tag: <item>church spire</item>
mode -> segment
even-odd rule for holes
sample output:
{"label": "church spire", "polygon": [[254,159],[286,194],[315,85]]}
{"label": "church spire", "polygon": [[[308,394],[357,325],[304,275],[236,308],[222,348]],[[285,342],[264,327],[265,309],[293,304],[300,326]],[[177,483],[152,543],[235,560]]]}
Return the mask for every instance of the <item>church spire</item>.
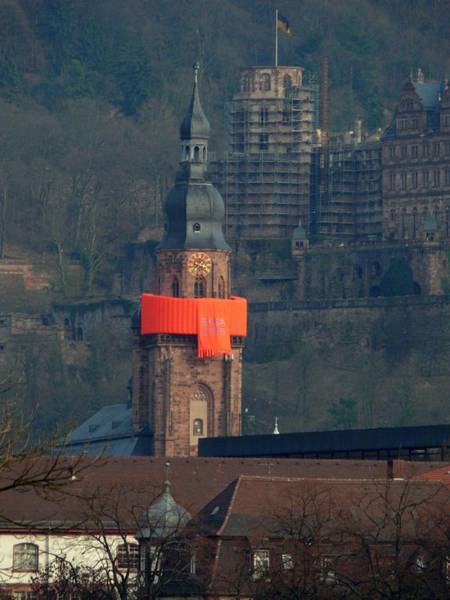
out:
{"label": "church spire", "polygon": [[188,110],[180,126],[180,135],[182,151],[181,161],[174,186],[167,195],[164,206],[166,219],[164,236],[157,249],[170,248],[217,249],[229,251],[229,247],[225,240],[222,228],[225,212],[223,199],[218,191],[207,179],[208,142],[210,130],[210,125],[201,105],[198,87],[198,74],[200,67],[197,62],[193,68],[194,78],[192,95]]}
{"label": "church spire", "polygon": [[199,95],[198,86],[198,75],[200,68],[200,66],[198,62],[193,65],[194,77],[194,82],[191,100],[189,107],[180,127],[180,136],[181,140],[186,142],[200,140],[208,141],[210,130],[210,124],[202,108]]}

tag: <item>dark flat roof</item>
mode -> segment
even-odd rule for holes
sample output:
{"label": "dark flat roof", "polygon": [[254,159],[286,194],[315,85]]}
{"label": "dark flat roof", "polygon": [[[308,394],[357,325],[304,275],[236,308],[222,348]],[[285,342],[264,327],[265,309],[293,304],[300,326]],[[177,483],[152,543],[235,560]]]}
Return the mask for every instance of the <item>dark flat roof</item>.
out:
{"label": "dark flat roof", "polygon": [[450,444],[450,424],[438,425],[348,430],[260,435],[249,435],[230,437],[206,438],[199,440],[199,456],[222,457],[289,456],[308,454],[326,454],[340,452],[363,452],[387,450],[394,451],[414,449],[439,448]]}

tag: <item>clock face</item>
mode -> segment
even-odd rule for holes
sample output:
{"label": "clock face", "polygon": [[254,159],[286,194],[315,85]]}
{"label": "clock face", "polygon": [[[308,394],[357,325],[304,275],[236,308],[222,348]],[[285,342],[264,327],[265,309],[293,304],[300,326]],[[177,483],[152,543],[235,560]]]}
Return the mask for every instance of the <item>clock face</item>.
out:
{"label": "clock face", "polygon": [[212,264],[211,258],[206,253],[202,252],[198,252],[191,255],[188,260],[188,271],[193,275],[197,277],[204,277],[210,272]]}

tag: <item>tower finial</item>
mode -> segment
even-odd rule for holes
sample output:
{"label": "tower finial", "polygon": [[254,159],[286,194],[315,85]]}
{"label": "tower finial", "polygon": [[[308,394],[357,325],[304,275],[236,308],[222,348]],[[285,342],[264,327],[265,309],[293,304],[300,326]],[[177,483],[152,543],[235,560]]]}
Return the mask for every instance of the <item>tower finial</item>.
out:
{"label": "tower finial", "polygon": [[193,66],[194,76],[194,83],[197,84],[198,84],[198,73],[200,69],[200,64],[197,60],[197,62],[195,62]]}

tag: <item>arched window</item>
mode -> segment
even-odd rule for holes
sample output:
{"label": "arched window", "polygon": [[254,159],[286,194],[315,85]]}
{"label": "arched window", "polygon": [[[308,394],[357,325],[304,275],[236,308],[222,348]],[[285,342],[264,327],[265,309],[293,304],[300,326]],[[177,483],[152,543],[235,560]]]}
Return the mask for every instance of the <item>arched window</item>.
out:
{"label": "arched window", "polygon": [[269,74],[263,74],[261,77],[260,83],[260,87],[261,91],[269,91],[271,88],[271,79]]}
{"label": "arched window", "polygon": [[179,297],[180,293],[179,279],[176,277],[175,276],[172,282],[172,296],[175,297]]}
{"label": "arched window", "polygon": [[137,570],[139,567],[139,545],[132,543],[126,543],[120,544],[117,548],[117,565],[119,569],[126,569]]}
{"label": "arched window", "polygon": [[206,147],[204,147],[203,150],[203,161],[206,161]]}
{"label": "arched window", "polygon": [[38,571],[39,562],[38,558],[39,554],[39,549],[36,544],[28,543],[14,544],[13,551],[13,571],[22,571],[33,572]]}
{"label": "arched window", "polygon": [[197,277],[194,284],[194,297],[198,298],[207,296],[206,295],[206,283],[205,279],[201,277]]}
{"label": "arched window", "polygon": [[195,146],[194,149],[194,159],[195,161],[199,161],[200,157],[200,148],[197,146]]}
{"label": "arched window", "polygon": [[223,277],[221,276],[219,277],[218,286],[218,294],[219,298],[225,298],[225,282]]}
{"label": "arched window", "polygon": [[290,75],[286,74],[283,79],[283,83],[286,95],[287,94],[290,92],[290,91],[292,87],[292,79]]}
{"label": "arched window", "polygon": [[190,147],[188,146],[186,146],[185,151],[185,159],[188,160],[190,156]]}
{"label": "arched window", "polygon": [[203,435],[204,428],[203,419],[199,418],[195,418],[193,422],[193,435],[198,436]]}
{"label": "arched window", "polygon": [[193,224],[193,231],[196,233],[200,232],[201,228],[201,224],[197,222]]}

